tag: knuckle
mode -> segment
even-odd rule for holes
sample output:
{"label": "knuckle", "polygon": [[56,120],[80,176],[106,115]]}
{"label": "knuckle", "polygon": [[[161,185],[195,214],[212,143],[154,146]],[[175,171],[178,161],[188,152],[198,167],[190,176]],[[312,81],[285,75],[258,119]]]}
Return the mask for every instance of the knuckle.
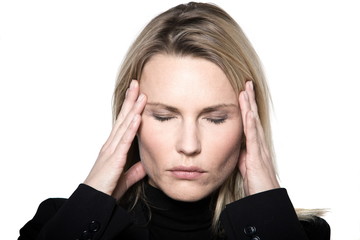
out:
{"label": "knuckle", "polygon": [[123,111],[121,111],[118,116],[118,120],[120,121],[124,121],[123,120],[125,117],[125,115]]}
{"label": "knuckle", "polygon": [[246,139],[247,139],[247,144],[256,144],[258,142],[258,138],[256,134],[249,134]]}
{"label": "knuckle", "polygon": [[106,152],[107,149],[109,144],[107,143],[106,143],[101,147],[100,152],[100,154]]}
{"label": "knuckle", "polygon": [[108,153],[110,149],[109,149],[111,145],[109,144],[104,144],[100,150],[99,155],[100,156],[109,155],[106,153]]}
{"label": "knuckle", "polygon": [[131,134],[127,133],[125,133],[122,137],[119,143],[121,145],[127,145],[132,143],[133,138]]}
{"label": "knuckle", "polygon": [[113,151],[110,151],[109,147],[105,149],[101,149],[101,150],[98,156],[98,161],[104,161],[110,157]]}

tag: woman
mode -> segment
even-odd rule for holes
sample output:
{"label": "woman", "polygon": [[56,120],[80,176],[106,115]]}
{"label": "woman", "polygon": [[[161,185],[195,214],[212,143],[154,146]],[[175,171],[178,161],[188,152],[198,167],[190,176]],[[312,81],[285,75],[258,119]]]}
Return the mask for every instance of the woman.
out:
{"label": "woman", "polygon": [[228,14],[214,5],[199,3],[191,3],[175,7],[159,15],[148,24],[130,48],[119,74],[114,95],[114,125],[111,133],[88,176],[69,199],[48,199],[41,204],[34,218],[21,229],[19,239],[224,239],[330,239],[330,229],[326,222],[310,211],[295,211],[284,189],[279,186],[273,160],[268,106],[269,96],[265,80],[256,54],[238,25]]}

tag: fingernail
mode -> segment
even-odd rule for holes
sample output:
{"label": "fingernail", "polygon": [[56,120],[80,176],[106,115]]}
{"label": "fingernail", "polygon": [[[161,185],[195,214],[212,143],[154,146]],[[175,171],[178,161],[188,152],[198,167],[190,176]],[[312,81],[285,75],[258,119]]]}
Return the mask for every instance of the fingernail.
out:
{"label": "fingernail", "polygon": [[253,90],[254,89],[253,82],[251,80],[249,84],[251,89]]}
{"label": "fingernail", "polygon": [[132,80],[130,86],[130,90],[135,88],[136,84],[136,81],[134,80]]}
{"label": "fingernail", "polygon": [[125,95],[125,97],[127,97],[129,90],[130,89],[127,89]]}

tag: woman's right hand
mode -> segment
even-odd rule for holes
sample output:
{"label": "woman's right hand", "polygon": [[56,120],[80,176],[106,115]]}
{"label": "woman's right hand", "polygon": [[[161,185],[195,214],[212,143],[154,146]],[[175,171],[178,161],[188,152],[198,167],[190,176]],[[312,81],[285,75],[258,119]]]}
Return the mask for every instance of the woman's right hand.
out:
{"label": "woman's right hand", "polygon": [[128,171],[124,172],[124,169],[129,149],[135,137],[141,121],[141,115],[146,103],[146,96],[139,93],[139,82],[133,79],[128,90],[127,89],[126,97],[120,112],[109,137],[103,146],[95,163],[84,183],[96,189],[114,197],[115,199],[119,200],[128,189],[135,183],[143,178],[146,174],[142,164],[139,162],[133,165]]}

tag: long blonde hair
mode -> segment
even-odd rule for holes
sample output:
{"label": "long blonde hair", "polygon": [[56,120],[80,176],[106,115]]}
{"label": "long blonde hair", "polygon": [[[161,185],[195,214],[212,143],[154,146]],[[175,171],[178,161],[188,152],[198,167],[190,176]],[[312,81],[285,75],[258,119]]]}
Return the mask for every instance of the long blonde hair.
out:
{"label": "long blonde hair", "polygon": [[[259,115],[265,134],[265,138],[273,159],[275,159],[271,135],[269,104],[271,100],[266,82],[258,56],[240,27],[233,18],[220,8],[211,4],[191,2],[187,4],[182,4],[170,9],[154,18],[144,29],[137,38],[130,48],[121,67],[117,80],[114,94],[113,111],[114,121],[119,113],[124,100],[126,91],[132,79],[140,80],[143,68],[152,56],[160,53],[178,56],[191,56],[206,59],[214,63],[223,70],[230,82],[235,92],[239,93],[245,87],[245,82],[249,80],[253,81],[256,94],[256,100],[258,107]],[[225,205],[245,197],[241,173],[236,169],[218,191],[214,209],[213,226],[217,227],[220,214]],[[141,183],[135,185],[126,195],[126,199],[134,204],[141,197],[142,191]],[[137,140],[135,139],[129,152],[126,169],[139,160]],[[242,142],[242,148],[247,147]],[[299,213],[300,217],[305,215]],[[309,215],[309,211],[304,214]]]}

